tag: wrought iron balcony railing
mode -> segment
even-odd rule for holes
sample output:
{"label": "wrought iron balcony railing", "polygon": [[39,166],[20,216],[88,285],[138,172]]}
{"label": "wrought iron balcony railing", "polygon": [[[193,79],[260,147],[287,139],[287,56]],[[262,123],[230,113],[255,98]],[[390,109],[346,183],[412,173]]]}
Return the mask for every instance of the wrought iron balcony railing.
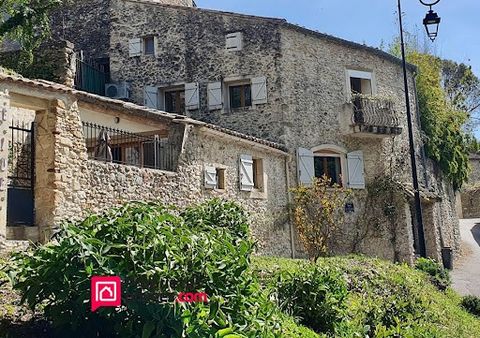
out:
{"label": "wrought iron balcony railing", "polygon": [[354,127],[358,127],[358,131],[364,133],[384,134],[391,135],[401,135],[402,129],[399,125],[399,121],[394,108],[394,102],[391,100],[382,98],[357,95],[352,98],[354,112],[353,113],[353,121]]}

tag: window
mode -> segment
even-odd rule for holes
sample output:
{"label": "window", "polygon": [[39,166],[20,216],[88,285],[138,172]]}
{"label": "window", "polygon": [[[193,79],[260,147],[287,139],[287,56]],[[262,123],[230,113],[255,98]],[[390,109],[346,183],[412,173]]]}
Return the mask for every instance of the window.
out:
{"label": "window", "polygon": [[216,168],[216,189],[223,190],[224,190],[226,185],[225,182],[225,169],[221,168]]}
{"label": "window", "polygon": [[374,77],[373,73],[371,72],[352,70],[347,70],[347,80],[348,96],[349,98],[354,95],[358,94],[369,95],[374,95],[376,91]]}
{"label": "window", "polygon": [[185,90],[174,90],[170,91],[165,91],[165,111],[172,113],[183,114],[184,114],[185,110]]}
{"label": "window", "polygon": [[147,37],[143,38],[143,49],[144,55],[154,55],[155,53],[155,38],[152,36]]}
{"label": "window", "polygon": [[239,108],[250,107],[252,106],[251,89],[251,84],[242,84],[240,85],[233,85],[229,86],[229,90],[230,108],[234,109]]}
{"label": "window", "polygon": [[342,185],[341,176],[342,171],[341,168],[341,158],[338,156],[325,156],[321,155],[319,156],[314,156],[314,167],[315,177],[320,178],[324,175],[331,179],[331,184],[337,184]]}
{"label": "window", "polygon": [[263,177],[264,177],[263,172],[263,160],[261,159],[255,159],[254,157],[253,162],[253,179],[254,189],[261,190],[263,190],[264,186],[264,182]]}
{"label": "window", "polygon": [[351,89],[352,95],[357,94],[372,95],[372,91],[371,80],[367,79],[364,79],[352,77],[350,79]]}

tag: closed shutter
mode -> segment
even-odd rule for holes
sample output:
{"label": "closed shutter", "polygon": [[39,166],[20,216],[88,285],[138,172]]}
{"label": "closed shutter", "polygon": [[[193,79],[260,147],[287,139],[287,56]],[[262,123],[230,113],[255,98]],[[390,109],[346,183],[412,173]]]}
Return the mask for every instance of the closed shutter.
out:
{"label": "closed shutter", "polygon": [[240,160],[239,176],[240,180],[240,190],[243,191],[252,191],[254,187],[253,172],[253,160],[252,156],[248,155],[241,155]]}
{"label": "closed shutter", "polygon": [[348,187],[354,189],[365,189],[364,166],[363,152],[361,151],[356,151],[347,154],[348,181]]}
{"label": "closed shutter", "polygon": [[267,103],[267,88],[266,81],[267,83],[266,77],[258,77],[252,79],[252,103],[255,104],[263,104]]}
{"label": "closed shutter", "polygon": [[302,148],[297,149],[297,160],[298,176],[299,184],[304,185],[308,185],[306,186],[312,185],[315,176],[314,161],[314,155],[312,151],[308,149]]}
{"label": "closed shutter", "polygon": [[146,86],[144,89],[144,105],[149,108],[157,109],[158,107],[158,88],[156,87]]}
{"label": "closed shutter", "polygon": [[199,88],[198,83],[189,83],[185,84],[185,101],[187,110],[194,110],[199,108]]}
{"label": "closed shutter", "polygon": [[205,170],[205,188],[208,189],[215,189],[217,185],[217,175],[216,168],[212,167],[206,167]]}
{"label": "closed shutter", "polygon": [[134,39],[130,39],[129,42],[129,55],[130,57],[142,55],[142,42],[141,38],[136,38]]}
{"label": "closed shutter", "polygon": [[228,34],[226,36],[226,49],[229,51],[238,51],[242,50],[243,40],[242,33],[240,32],[236,32],[238,33],[234,33]]}
{"label": "closed shutter", "polygon": [[209,110],[221,109],[222,107],[222,83],[220,82],[216,82],[212,83],[209,83],[207,87],[208,93],[208,98]]}

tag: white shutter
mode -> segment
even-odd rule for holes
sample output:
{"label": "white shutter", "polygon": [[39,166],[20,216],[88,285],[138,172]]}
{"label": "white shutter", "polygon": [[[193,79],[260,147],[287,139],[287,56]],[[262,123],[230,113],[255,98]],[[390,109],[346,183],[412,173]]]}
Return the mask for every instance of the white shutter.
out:
{"label": "white shutter", "polygon": [[356,151],[347,154],[348,181],[348,187],[354,189],[365,189],[364,166],[363,152],[361,151]]}
{"label": "white shutter", "polygon": [[248,155],[241,155],[240,160],[239,176],[240,180],[240,190],[243,191],[252,191],[254,187],[253,172],[253,160],[252,156]]}
{"label": "white shutter", "polygon": [[221,109],[222,107],[222,83],[220,82],[216,82],[212,83],[209,83],[207,87],[208,94],[208,98],[209,110]]}
{"label": "white shutter", "polygon": [[243,35],[240,31],[235,33],[227,34],[226,37],[226,49],[229,51],[238,51],[242,50],[243,44]]}
{"label": "white shutter", "polygon": [[141,38],[136,38],[134,39],[130,39],[129,42],[129,55],[130,57],[142,55],[142,42]]}
{"label": "white shutter", "polygon": [[308,149],[302,148],[297,149],[297,162],[298,176],[299,184],[304,185],[308,185],[306,186],[312,185],[315,176],[314,161],[314,155],[312,151]]}
{"label": "white shutter", "polygon": [[205,188],[208,189],[215,189],[217,185],[217,175],[216,168],[214,167],[206,167],[205,170]]}
{"label": "white shutter", "polygon": [[149,108],[158,109],[158,88],[156,87],[146,86],[144,89],[144,105]]}
{"label": "white shutter", "polygon": [[187,110],[194,110],[199,108],[199,88],[198,83],[186,83],[185,86],[185,101]]}
{"label": "white shutter", "polygon": [[266,81],[267,83],[266,77],[261,76],[263,77],[252,78],[252,103],[255,104],[263,104],[267,103],[267,88]]}

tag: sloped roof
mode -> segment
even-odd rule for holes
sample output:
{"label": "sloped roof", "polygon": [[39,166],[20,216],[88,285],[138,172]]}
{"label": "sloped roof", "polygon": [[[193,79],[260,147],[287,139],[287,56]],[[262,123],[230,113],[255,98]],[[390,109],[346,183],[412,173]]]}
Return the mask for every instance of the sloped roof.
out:
{"label": "sloped roof", "polygon": [[133,103],[111,98],[74,89],[68,86],[45,80],[34,80],[15,75],[0,72],[0,83],[9,83],[31,87],[36,89],[65,94],[74,95],[79,101],[98,104],[104,104],[114,108],[119,109],[135,116],[157,120],[170,121],[174,123],[185,123],[208,128],[234,137],[263,145],[277,150],[286,151],[286,146],[278,143],[248,135],[232,130],[186,117],[185,115],[174,114],[138,105]]}

